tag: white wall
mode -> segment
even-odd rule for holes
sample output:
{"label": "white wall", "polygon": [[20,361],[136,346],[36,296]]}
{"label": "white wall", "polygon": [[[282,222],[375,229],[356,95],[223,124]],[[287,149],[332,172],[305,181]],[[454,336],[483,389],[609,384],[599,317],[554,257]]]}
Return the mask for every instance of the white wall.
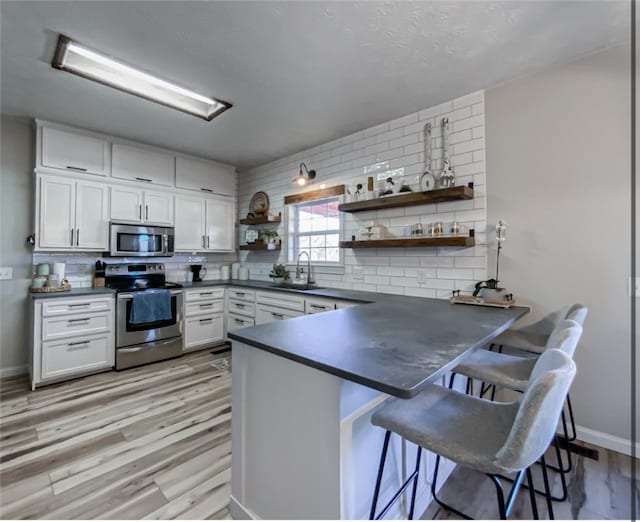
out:
{"label": "white wall", "polygon": [[0,165],[0,265],[13,267],[13,279],[0,281],[0,377],[23,373],[27,360],[28,326],[28,289],[31,276],[31,248],[25,245],[25,238],[33,232],[33,174],[35,134],[30,122],[2,117],[0,131],[1,144]]}
{"label": "white wall", "polygon": [[[368,168],[385,161],[390,169],[403,168],[407,182],[416,185],[423,170],[423,126],[428,122],[432,123],[433,155],[434,161],[432,167],[437,177],[442,166],[441,120],[447,115],[451,125],[450,152],[457,185],[474,181],[476,196],[474,200],[348,214],[344,214],[344,239],[349,239],[371,219],[383,225],[395,236],[407,235],[407,227],[413,223],[446,222],[458,221],[476,230],[476,246],[471,248],[400,248],[344,250],[344,272],[315,273],[317,282],[324,286],[428,297],[450,296],[453,289],[470,289],[476,281],[486,279],[485,228],[486,224],[484,150],[484,96],[481,91],[442,104],[356,133],[281,159],[239,174],[239,213],[242,218],[248,212],[250,199],[256,191],[263,190],[269,195],[272,213],[285,212],[283,201],[284,196],[302,191],[291,183],[302,161],[317,172],[316,181],[308,189],[313,190],[324,184],[328,187],[345,183],[352,189],[358,183],[366,184]],[[240,258],[250,269],[252,278],[266,279],[273,263],[286,263],[286,251],[284,247],[281,252],[240,252]],[[360,281],[353,276],[356,268],[364,270],[364,278]],[[283,219],[277,230],[285,237],[286,224]],[[418,283],[418,271],[422,271],[427,280],[423,283]],[[246,227],[241,227],[241,243]]]}
{"label": "white wall", "polygon": [[[509,226],[500,271],[501,282],[521,300],[534,306],[526,321],[534,329],[563,311],[573,302],[582,302],[590,308],[582,340],[575,355],[578,371],[572,394],[577,422],[585,428],[582,432],[583,439],[622,449],[630,435],[630,302],[627,285],[630,269],[630,86],[629,54],[627,47],[620,47],[525,78],[486,91],[487,199],[489,228],[494,227],[498,219],[505,219]],[[494,273],[495,251],[492,231],[489,237],[489,274]]]}

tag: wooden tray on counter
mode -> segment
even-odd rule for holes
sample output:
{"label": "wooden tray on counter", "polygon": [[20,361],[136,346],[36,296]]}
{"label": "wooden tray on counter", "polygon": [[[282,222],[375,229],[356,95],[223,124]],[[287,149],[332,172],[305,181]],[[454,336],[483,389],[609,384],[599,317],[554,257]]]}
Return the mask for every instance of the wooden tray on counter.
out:
{"label": "wooden tray on counter", "polygon": [[67,283],[57,287],[46,287],[38,288],[30,287],[30,293],[46,293],[65,292],[71,290],[71,286]]}
{"label": "wooden tray on counter", "polygon": [[462,304],[482,306],[491,307],[496,307],[500,308],[507,309],[515,305],[515,301],[514,299],[498,301],[494,300],[487,300],[480,297],[469,295],[461,295],[449,297],[450,302],[456,304]]}

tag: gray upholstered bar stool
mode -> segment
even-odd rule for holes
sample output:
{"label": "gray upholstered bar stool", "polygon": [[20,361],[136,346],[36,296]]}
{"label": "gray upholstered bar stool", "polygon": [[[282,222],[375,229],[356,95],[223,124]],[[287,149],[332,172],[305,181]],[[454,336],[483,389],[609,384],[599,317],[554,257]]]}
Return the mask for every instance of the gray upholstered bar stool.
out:
{"label": "gray upholstered bar stool", "polygon": [[[485,350],[477,350],[468,356],[457,366],[452,371],[452,380],[455,374],[482,381],[481,397],[486,383],[494,388],[497,386],[520,392],[524,391],[527,387],[530,376],[536,363],[536,359],[516,356]],[[560,349],[572,359],[582,333],[582,328],[576,321],[564,319],[559,323],[548,338],[545,350]],[[567,497],[567,491],[565,474],[572,469],[571,453],[567,448],[567,465],[562,462],[557,438],[553,439],[558,460],[558,467],[549,466],[560,473],[563,493],[561,497],[554,497],[554,500],[564,501]],[[561,417],[565,438],[568,439],[568,432],[564,412],[562,412]]]}
{"label": "gray upholstered bar stool", "polygon": [[[497,347],[498,352],[503,352],[505,348],[512,352],[514,348],[520,356],[529,353],[535,356],[543,352],[548,344],[548,340],[552,330],[542,334],[535,334],[526,332],[522,330],[509,329],[493,340],[490,349]],[[582,304],[576,303],[570,307],[565,316],[565,320],[573,320],[583,327],[588,313],[588,308]],[[569,420],[571,427],[571,436],[565,433],[568,441],[573,441],[577,438],[575,419],[572,406],[570,394],[568,393],[566,402],[569,416]]]}
{"label": "gray upholstered bar stool", "polygon": [[[544,453],[555,433],[556,425],[564,399],[575,374],[575,363],[561,350],[548,350],[539,357],[529,380],[529,385],[519,401],[508,403],[497,403],[461,393],[438,385],[430,385],[413,399],[389,399],[372,415],[372,423],[386,430],[370,515],[371,519],[381,519],[412,481],[413,489],[408,518],[413,518],[422,447],[437,454],[431,490],[436,502],[464,518],[471,518],[438,499],[435,490],[440,459],[444,457],[464,466],[487,474],[495,485],[501,519],[506,519],[512,506],[525,472],[529,486],[529,495],[534,518],[538,518],[534,489],[529,467],[539,459],[544,459]],[[415,470],[383,509],[376,514],[377,504],[391,432],[419,446]],[[516,480],[506,500],[498,474],[516,473]],[[546,492],[549,488],[546,466],[542,466]],[[549,494],[547,503],[550,519],[554,516]]]}

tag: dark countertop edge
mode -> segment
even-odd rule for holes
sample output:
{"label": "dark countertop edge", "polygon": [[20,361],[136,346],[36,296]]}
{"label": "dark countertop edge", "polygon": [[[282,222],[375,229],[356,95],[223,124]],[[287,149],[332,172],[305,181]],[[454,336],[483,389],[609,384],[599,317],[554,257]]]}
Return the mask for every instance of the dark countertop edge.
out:
{"label": "dark countertop edge", "polygon": [[491,335],[487,336],[469,349],[436,372],[411,388],[407,389],[392,386],[331,366],[319,362],[261,342],[253,339],[248,339],[239,334],[228,333],[229,338],[276,355],[344,379],[402,399],[409,399],[419,394],[426,385],[435,381],[457,366],[468,354],[481,348],[510,327],[527,313],[527,307],[514,306],[521,309],[521,313],[498,329]]}
{"label": "dark countertop edge", "polygon": [[79,288],[72,288],[68,291],[62,292],[39,292],[35,293],[31,292],[28,294],[31,299],[56,298],[62,298],[67,297],[67,298],[84,296],[99,295],[115,295],[115,290],[107,288],[77,287]]}

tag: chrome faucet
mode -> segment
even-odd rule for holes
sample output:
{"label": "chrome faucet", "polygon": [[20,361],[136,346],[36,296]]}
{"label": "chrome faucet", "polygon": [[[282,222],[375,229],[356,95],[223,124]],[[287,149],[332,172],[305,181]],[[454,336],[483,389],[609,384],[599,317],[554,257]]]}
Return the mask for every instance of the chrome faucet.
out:
{"label": "chrome faucet", "polygon": [[308,285],[314,282],[311,277],[311,272],[310,257],[307,251],[301,251],[298,256],[297,260],[296,269],[296,280],[299,280],[304,272],[304,269],[300,267],[300,259],[304,253],[307,258],[307,269],[306,284]]}

